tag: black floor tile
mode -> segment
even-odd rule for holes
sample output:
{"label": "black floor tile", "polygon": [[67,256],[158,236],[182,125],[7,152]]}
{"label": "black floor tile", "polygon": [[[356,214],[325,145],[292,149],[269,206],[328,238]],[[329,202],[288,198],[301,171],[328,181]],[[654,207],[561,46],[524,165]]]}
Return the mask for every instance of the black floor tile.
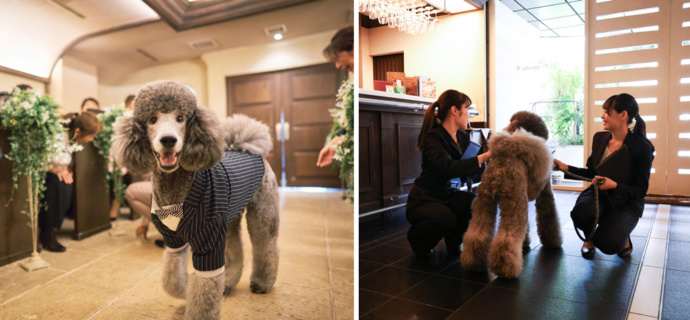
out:
{"label": "black floor tile", "polygon": [[645,237],[645,238],[649,236],[653,223],[652,217],[651,215],[648,217],[643,219],[639,219],[638,223],[633,231],[632,230],[631,236],[638,236]]}
{"label": "black floor tile", "polygon": [[690,305],[688,302],[690,295],[688,292],[688,288],[690,288],[690,272],[671,270],[666,270],[664,296],[663,302],[662,319],[687,319],[690,314]]}
{"label": "black floor tile", "polygon": [[461,264],[459,261],[446,268],[439,272],[438,274],[447,277],[463,280],[470,281],[482,284],[488,284],[496,278],[496,276],[489,272],[476,272],[468,271],[462,268]]}
{"label": "black floor tile", "polygon": [[[633,251],[630,257],[625,259],[621,258],[616,255],[608,255],[598,251],[595,254],[594,259],[614,261],[625,261],[634,264],[638,264],[641,262],[643,250],[645,248],[647,237],[630,236],[633,243]],[[563,230],[563,252],[568,255],[581,257],[581,248],[583,243],[573,230],[567,230]]]}
{"label": "black floor tile", "polygon": [[399,294],[431,276],[430,274],[401,269],[389,266],[371,273],[359,279],[359,288],[394,296]]}
{"label": "black floor tile", "polygon": [[363,320],[378,319],[403,319],[426,320],[436,320],[445,318],[452,312],[434,307],[403,300],[399,299],[393,299],[385,304],[362,317],[359,318]]}
{"label": "black floor tile", "polygon": [[690,272],[690,242],[676,241],[668,241],[668,247],[666,268],[676,270],[682,271],[686,271]]}
{"label": "black floor tile", "polygon": [[600,317],[597,313],[592,314],[595,310],[589,310],[587,304],[555,298],[533,293],[527,294],[507,289],[489,286],[472,299],[464,304],[446,319],[451,320],[469,319],[498,320],[510,319],[515,320],[546,320],[556,319],[560,320],[603,319],[615,319],[613,318]]}
{"label": "black floor tile", "polygon": [[406,235],[403,236],[399,237],[398,237],[386,242],[385,244],[389,245],[402,247],[409,248],[410,246]]}
{"label": "black floor tile", "polygon": [[551,297],[585,303],[591,308],[608,308],[607,314],[611,316],[599,318],[606,319],[623,318],[627,311],[628,304],[633,288],[639,266],[620,260],[616,261],[598,260],[587,260],[581,257],[566,255],[562,250],[541,248],[529,254],[525,259],[523,271],[518,279],[497,279],[490,284],[496,286],[518,291],[521,295],[528,295],[532,292],[537,292]]}
{"label": "black floor tile", "polygon": [[690,207],[684,206],[672,206],[670,210],[670,218],[671,222],[677,222],[690,223]]}
{"label": "black floor tile", "polygon": [[360,260],[362,260],[384,264],[389,264],[396,261],[414,254],[410,247],[406,248],[394,246],[387,245],[383,244],[370,249],[360,252],[359,256]]}
{"label": "black floor tile", "polygon": [[669,227],[669,241],[683,241],[690,242],[690,222],[681,222],[671,220]]}
{"label": "black floor tile", "polygon": [[417,257],[413,255],[403,259],[393,264],[395,266],[407,269],[431,273],[436,273],[459,261],[459,255],[450,255],[444,250],[435,250],[429,257]]}
{"label": "black floor tile", "polygon": [[441,308],[455,310],[468,300],[474,296],[486,286],[481,284],[439,276],[433,276],[400,295],[400,298],[411,300]]}
{"label": "black floor tile", "polygon": [[385,265],[377,263],[361,260],[359,260],[359,276],[360,278],[369,274],[385,266]]}
{"label": "black floor tile", "polygon": [[388,296],[387,296],[365,290],[359,289],[359,315],[360,317],[393,298]]}

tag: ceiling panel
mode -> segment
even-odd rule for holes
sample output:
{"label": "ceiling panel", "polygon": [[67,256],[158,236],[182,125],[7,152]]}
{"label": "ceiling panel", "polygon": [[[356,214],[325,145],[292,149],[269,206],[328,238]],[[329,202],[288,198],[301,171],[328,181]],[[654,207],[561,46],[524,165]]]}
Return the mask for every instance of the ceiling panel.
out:
{"label": "ceiling panel", "polygon": [[585,1],[581,0],[501,0],[502,3],[512,10],[516,14],[540,31],[540,36],[545,37],[563,37],[584,36]]}
{"label": "ceiling panel", "polygon": [[529,9],[539,7],[544,7],[564,3],[564,0],[513,0],[515,1],[526,9]]}
{"label": "ceiling panel", "polygon": [[566,4],[560,4],[562,5],[557,5],[539,8],[529,10],[536,18],[542,20],[559,17],[565,16],[576,13]]}

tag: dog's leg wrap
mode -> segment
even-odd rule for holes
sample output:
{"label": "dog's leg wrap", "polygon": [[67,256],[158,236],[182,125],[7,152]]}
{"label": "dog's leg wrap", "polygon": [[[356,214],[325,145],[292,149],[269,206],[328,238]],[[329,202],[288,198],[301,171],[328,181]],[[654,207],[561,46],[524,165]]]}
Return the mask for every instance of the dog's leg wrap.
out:
{"label": "dog's leg wrap", "polygon": [[[220,319],[220,314],[223,297],[224,283],[224,277],[222,269],[220,273],[213,271],[201,273],[197,271],[190,275],[189,287],[187,293],[185,312],[185,320],[210,319]],[[214,275],[209,277],[204,277],[207,275]]]}
{"label": "dog's leg wrap", "polygon": [[[489,246],[493,237],[496,215],[496,204],[490,196],[485,194],[478,190],[478,195],[472,203],[472,217],[469,223],[469,226],[464,236],[463,243],[463,251],[461,254],[461,264],[463,268],[476,271],[486,271],[488,264],[488,258]],[[483,189],[481,184],[479,189]]]}
{"label": "dog's leg wrap", "polygon": [[229,294],[231,290],[235,288],[240,279],[242,273],[244,261],[242,244],[240,232],[241,222],[241,215],[239,215],[229,225],[226,237],[225,256],[225,263],[226,267],[225,276],[225,287],[224,294]]}
{"label": "dog's leg wrap", "polygon": [[275,177],[269,165],[266,162],[266,171],[262,183],[247,208],[247,222],[250,238],[252,243],[253,259],[253,267],[250,286],[253,293],[265,293],[270,292],[276,279],[278,264],[278,251],[277,242],[279,223],[279,210],[280,203],[279,194]]}
{"label": "dog's leg wrap", "polygon": [[176,249],[166,248],[164,252],[163,281],[163,286],[165,291],[172,296],[181,299],[185,299],[186,295],[185,293],[188,279],[187,269],[188,255],[190,249],[188,243],[184,246]]}
{"label": "dog's leg wrap", "polygon": [[497,234],[491,245],[489,253],[491,270],[500,277],[507,278],[517,278],[522,270],[523,259],[522,254],[522,247],[527,228],[528,208],[528,201],[526,192],[517,192],[511,197],[502,197],[499,201],[499,205],[501,212],[501,218]]}
{"label": "dog's leg wrap", "polygon": [[544,247],[557,248],[562,246],[562,240],[561,229],[550,182],[548,182],[536,199],[537,225],[537,229],[541,242]]}

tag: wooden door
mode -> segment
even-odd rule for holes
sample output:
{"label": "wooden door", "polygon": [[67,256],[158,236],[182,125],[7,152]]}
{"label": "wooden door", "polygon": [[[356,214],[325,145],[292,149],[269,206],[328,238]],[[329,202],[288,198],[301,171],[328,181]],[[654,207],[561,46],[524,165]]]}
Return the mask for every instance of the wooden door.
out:
{"label": "wooden door", "polygon": [[280,130],[275,129],[279,129],[280,122],[281,97],[281,72],[263,73],[262,74],[232,77],[227,78],[227,91],[228,115],[239,113],[247,115],[269,126],[272,138],[274,139],[273,150],[267,158],[280,184],[282,175]]}
{"label": "wooden door", "polygon": [[286,137],[285,141],[287,186],[304,186],[341,187],[338,168],[334,165],[321,168],[316,166],[318,155],[326,140],[327,135],[330,131],[333,120],[328,109],[335,108],[335,95],[343,76],[331,63],[315,66],[285,71],[283,75],[283,109],[285,120]]}

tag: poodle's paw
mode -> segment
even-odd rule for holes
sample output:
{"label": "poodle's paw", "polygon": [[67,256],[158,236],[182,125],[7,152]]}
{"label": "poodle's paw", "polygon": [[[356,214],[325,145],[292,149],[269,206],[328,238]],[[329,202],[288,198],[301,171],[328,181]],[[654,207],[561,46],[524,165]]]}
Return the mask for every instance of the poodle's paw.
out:
{"label": "poodle's paw", "polygon": [[474,271],[486,271],[488,267],[488,257],[484,256],[480,256],[478,257],[470,252],[466,252],[470,250],[465,249],[462,253],[460,261],[463,268],[467,270]]}
{"label": "poodle's paw", "polygon": [[525,236],[525,238],[522,245],[522,252],[525,253],[530,251],[531,249],[531,242],[528,232]]}
{"label": "poodle's paw", "polygon": [[272,285],[270,285],[262,284],[258,282],[252,281],[250,285],[250,288],[253,293],[263,294],[268,293],[272,290]]}
{"label": "poodle's paw", "polygon": [[496,261],[491,262],[491,271],[501,278],[518,278],[522,270],[522,261],[510,261],[509,259],[505,259],[502,257]]}
{"label": "poodle's paw", "polygon": [[543,246],[547,248],[558,248],[562,247],[562,238],[560,234],[556,235],[558,236],[548,237],[544,237],[540,240]]}

